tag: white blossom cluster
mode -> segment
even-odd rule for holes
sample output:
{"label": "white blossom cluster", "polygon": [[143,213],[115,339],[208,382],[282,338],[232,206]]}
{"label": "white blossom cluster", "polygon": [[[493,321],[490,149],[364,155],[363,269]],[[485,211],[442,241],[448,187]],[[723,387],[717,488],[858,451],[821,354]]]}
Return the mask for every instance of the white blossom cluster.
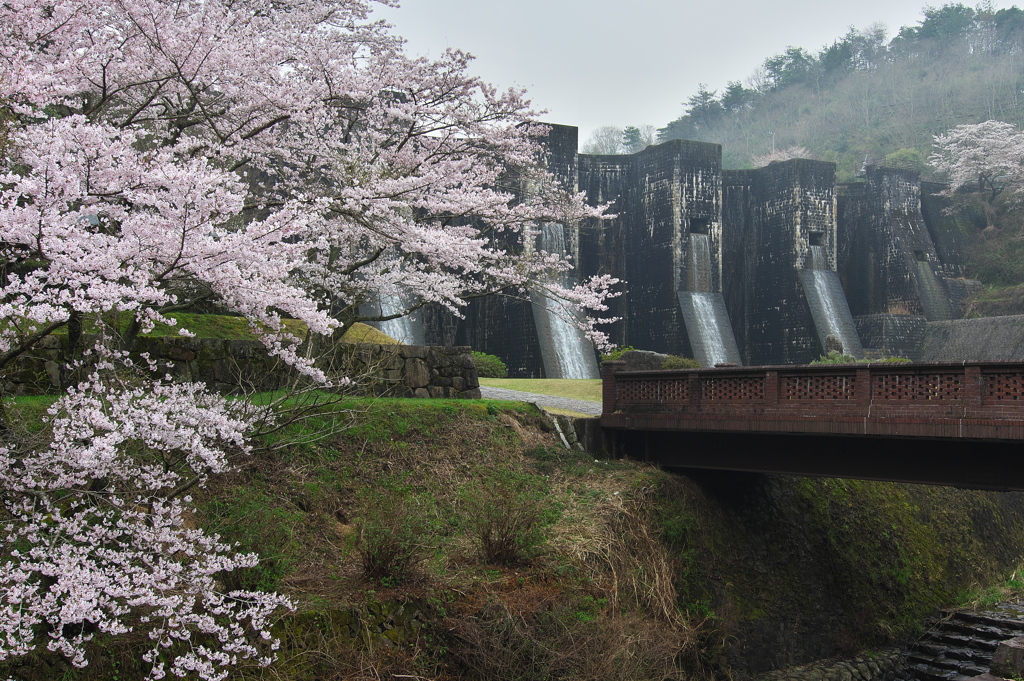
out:
{"label": "white blossom cluster", "polygon": [[[220,593],[222,573],[256,563],[192,525],[188,493],[247,453],[253,425],[273,417],[240,400],[226,401],[198,385],[172,383],[155,364],[128,355],[134,339],[158,323],[175,324],[170,312],[206,298],[245,317],[269,350],[314,382],[328,380],[282,324],[285,316],[302,320],[313,334],[330,335],[340,324],[358,320],[367,302],[388,295],[415,308],[433,302],[458,314],[471,296],[537,290],[559,299],[575,322],[578,310],[602,312],[615,280],[607,276],[567,285],[571,258],[531,248],[539,224],[602,217],[580,194],[563,190],[543,168],[538,136],[545,132],[520,90],[499,91],[468,74],[469,56],[452,50],[436,60],[411,58],[362,0],[11,0],[0,5],[0,370],[8,367],[54,332],[66,333],[66,359],[59,372],[64,389],[42,434],[25,433],[0,413],[0,661],[45,649],[85,666],[94,636],[144,632],[152,638],[151,673],[219,679],[242,658],[270,661],[269,617],[288,602],[278,594]],[[606,343],[594,317],[578,322],[596,343]]]}

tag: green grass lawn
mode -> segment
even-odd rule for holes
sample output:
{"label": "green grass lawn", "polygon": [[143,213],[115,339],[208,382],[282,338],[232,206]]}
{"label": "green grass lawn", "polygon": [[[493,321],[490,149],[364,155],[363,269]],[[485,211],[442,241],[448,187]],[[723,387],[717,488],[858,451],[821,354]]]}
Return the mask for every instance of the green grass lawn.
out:
{"label": "green grass lawn", "polygon": [[[259,340],[244,317],[225,315],[175,312],[165,315],[178,321],[178,326],[157,323],[151,333],[141,335],[152,337],[177,337],[179,326],[188,329],[200,339]],[[342,342],[355,343],[399,344],[399,342],[374,328],[362,323],[356,323],[350,327],[342,338]],[[299,319],[284,319],[283,324],[286,330],[298,338],[304,338],[307,332],[307,325]],[[84,333],[95,333],[96,329],[95,324],[90,320],[86,320],[83,326]],[[127,326],[129,318],[126,312],[120,319],[111,322],[122,328]],[[67,334],[67,327],[60,327],[54,333],[60,335]]]}
{"label": "green grass lawn", "polygon": [[[180,326],[188,329],[200,338],[208,338],[240,340],[258,340],[245,318],[225,315],[183,313],[179,312],[167,315],[177,321]],[[285,328],[293,334],[301,338],[306,335],[306,326],[302,321],[285,319],[284,324]],[[150,336],[178,336],[178,328],[161,324],[157,324]]]}
{"label": "green grass lawn", "polygon": [[481,378],[480,382],[483,386],[515,390],[574,399],[588,400],[597,402],[601,401],[602,380],[598,379],[505,379]]}
{"label": "green grass lawn", "polygon": [[[176,327],[160,323],[156,324],[151,333],[141,335],[152,337],[177,337],[179,327],[186,328],[199,338],[205,338],[239,340],[258,340],[258,336],[254,333],[245,318],[237,316],[176,312],[165,315],[179,322]],[[307,331],[305,323],[299,320],[285,319],[283,323],[286,330],[300,338],[304,337]],[[128,313],[116,314],[107,316],[107,322],[118,328],[126,328],[130,318]],[[96,333],[96,326],[92,320],[87,318],[83,324],[83,332],[87,334]],[[55,330],[54,335],[63,335],[67,333],[67,326]]]}

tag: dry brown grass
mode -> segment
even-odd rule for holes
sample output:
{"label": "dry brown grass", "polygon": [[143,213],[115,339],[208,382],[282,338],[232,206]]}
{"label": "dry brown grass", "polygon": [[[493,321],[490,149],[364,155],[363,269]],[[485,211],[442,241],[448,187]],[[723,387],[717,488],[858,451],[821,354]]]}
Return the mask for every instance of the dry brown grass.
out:
{"label": "dry brown grass", "polygon": [[908,316],[913,314],[908,304],[904,301],[897,300],[889,302],[886,309],[886,313],[895,315]]}
{"label": "dry brown grass", "polygon": [[[242,677],[285,680],[398,678],[520,680],[555,677],[585,680],[659,681],[681,677],[677,659],[694,656],[699,633],[678,609],[671,559],[647,516],[647,491],[660,473],[646,466],[599,461],[563,448],[545,416],[534,410],[504,410],[484,418],[447,418],[443,411],[416,422],[396,411],[390,434],[356,429],[332,442],[309,448],[300,457],[286,451],[262,454],[250,469],[224,483],[231,486],[259,483],[274,493],[278,502],[304,515],[292,528],[301,553],[278,587],[300,603],[299,614],[284,618],[281,626],[289,640],[280,662],[267,670],[247,670]],[[464,515],[468,510],[461,492],[483,470],[499,470],[543,478],[561,513],[539,553],[510,567],[482,563]],[[400,480],[419,494],[430,495],[437,510],[423,562],[400,584],[367,579],[354,546],[360,527],[360,491],[386,480]],[[390,648],[380,645],[380,633],[369,632],[360,643],[319,630],[307,621],[318,613],[363,611],[369,604],[415,598],[436,608],[420,640]]]}

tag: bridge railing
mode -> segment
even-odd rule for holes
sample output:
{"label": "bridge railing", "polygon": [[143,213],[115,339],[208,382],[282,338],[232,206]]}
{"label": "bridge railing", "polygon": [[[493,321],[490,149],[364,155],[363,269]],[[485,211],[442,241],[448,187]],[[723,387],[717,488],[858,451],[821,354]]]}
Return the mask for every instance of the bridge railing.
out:
{"label": "bridge railing", "polygon": [[967,418],[1024,419],[1024,363],[1014,362],[781,366],[656,371],[624,371],[624,362],[607,362],[602,365],[604,414],[720,416],[741,413],[748,417],[820,417],[824,419],[874,417]]}

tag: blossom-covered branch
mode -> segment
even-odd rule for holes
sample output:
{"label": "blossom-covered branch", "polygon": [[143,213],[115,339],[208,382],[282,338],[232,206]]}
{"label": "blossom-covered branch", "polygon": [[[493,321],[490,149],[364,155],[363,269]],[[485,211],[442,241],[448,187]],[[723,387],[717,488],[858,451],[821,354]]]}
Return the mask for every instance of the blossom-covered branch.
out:
{"label": "blossom-covered branch", "polygon": [[[413,307],[435,303],[457,314],[469,298],[499,291],[545,289],[573,310],[601,311],[614,282],[605,278],[559,287],[572,262],[529,246],[539,224],[600,216],[581,196],[563,190],[543,169],[540,137],[544,132],[522,91],[499,91],[469,74],[470,56],[451,50],[435,60],[410,57],[362,0],[13,0],[0,6],[0,99],[5,123],[0,192],[0,370],[55,332],[66,329],[65,361],[57,373],[64,391],[53,405],[43,434],[24,433],[0,411],[0,525],[5,541],[0,566],[0,661],[45,649],[85,666],[94,637],[146,631],[151,639],[151,678],[171,673],[218,680],[240,659],[270,660],[269,616],[288,602],[278,595],[219,591],[218,575],[255,562],[189,523],[189,493],[248,454],[252,430],[273,428],[273,413],[211,394],[201,385],[173,382],[154,364],[132,352],[135,338],[201,298],[245,317],[269,350],[314,383],[328,380],[285,329],[284,317],[300,318],[314,334],[327,335],[360,317],[368,302],[388,295]],[[579,323],[601,340],[590,319]]]}

